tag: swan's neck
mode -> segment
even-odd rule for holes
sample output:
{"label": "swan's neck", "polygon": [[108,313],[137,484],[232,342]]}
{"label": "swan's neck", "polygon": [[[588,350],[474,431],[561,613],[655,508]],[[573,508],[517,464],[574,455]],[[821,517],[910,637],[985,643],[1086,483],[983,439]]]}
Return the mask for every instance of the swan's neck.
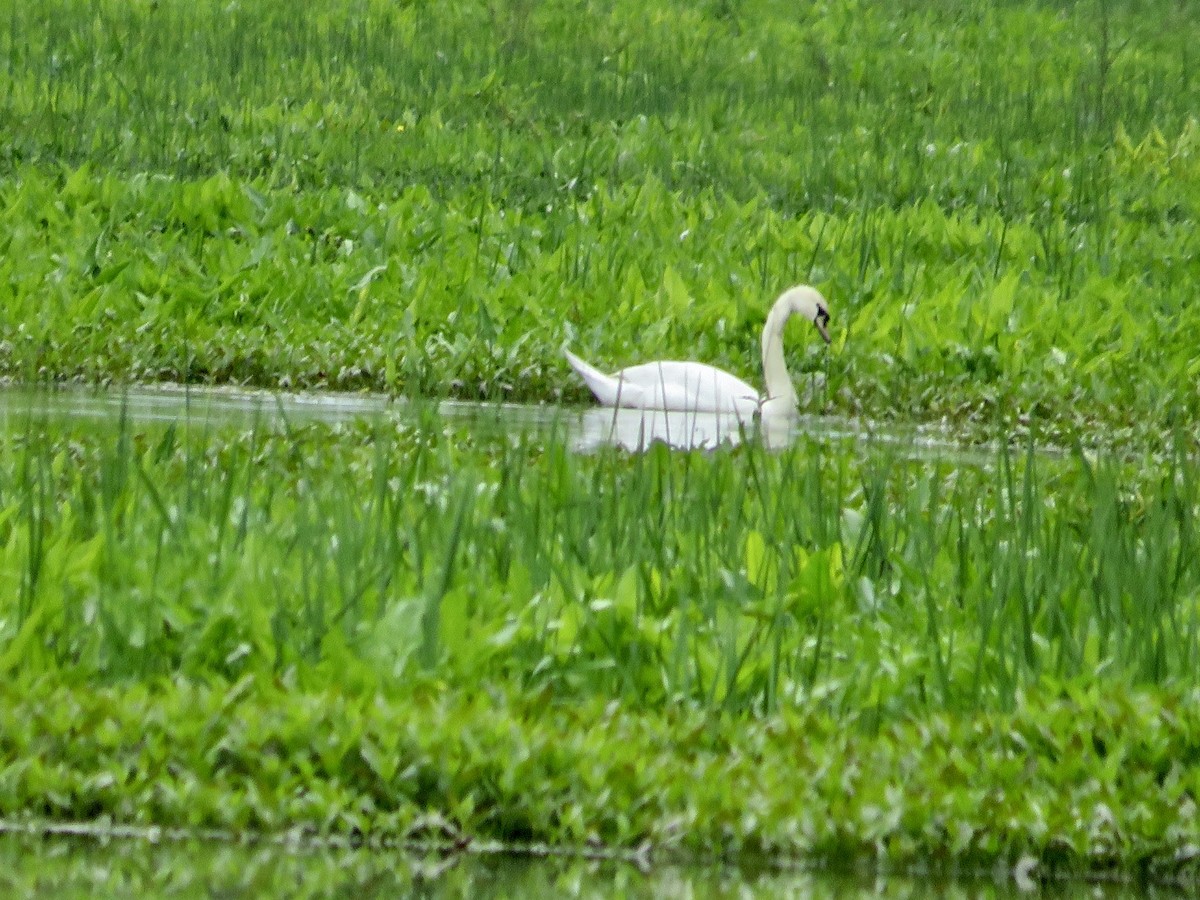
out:
{"label": "swan's neck", "polygon": [[765,323],[762,338],[762,351],[765,388],[764,407],[768,402],[774,411],[793,411],[797,408],[798,400],[787,368],[783,350],[783,330],[792,313],[788,303],[777,302],[770,312]]}

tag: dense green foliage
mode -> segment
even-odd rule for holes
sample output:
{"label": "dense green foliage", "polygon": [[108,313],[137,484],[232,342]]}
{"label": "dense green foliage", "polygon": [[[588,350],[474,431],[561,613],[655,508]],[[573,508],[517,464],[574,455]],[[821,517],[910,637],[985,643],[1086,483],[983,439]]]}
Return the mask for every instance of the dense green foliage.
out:
{"label": "dense green foliage", "polygon": [[866,736],[821,712],[786,713],[766,721],[718,719],[687,708],[648,714],[601,701],[547,707],[542,697],[513,702],[501,695],[430,691],[420,698],[354,695],[335,688],[310,694],[248,677],[234,685],[211,688],[184,682],[101,690],[49,687],[43,682],[3,688],[6,774],[0,783],[0,810],[7,814],[78,817],[239,833],[291,829],[297,837],[351,832],[377,846],[401,840],[454,842],[492,836],[579,846],[585,841],[640,845],[666,862],[681,850],[705,859],[802,856],[841,865],[854,859],[965,868],[1030,855],[1045,868],[1117,869],[1165,880],[1195,878],[1195,852],[1200,826],[1195,805],[1200,718],[1194,695],[1112,697],[1099,690],[1032,693],[1013,713],[960,717],[937,713]]}
{"label": "dense green foliage", "polygon": [[756,379],[759,328],[772,295],[795,280],[817,283],[832,301],[835,341],[829,350],[795,327],[788,358],[813,386],[811,410],[950,425],[996,442],[973,456],[923,456],[902,443],[803,438],[784,450],[572,454],[556,433],[486,435],[447,425],[422,404],[385,421],[337,425],[67,425],[8,407],[0,438],[0,816],[350,835],[648,845],[703,855],[761,853],[894,862],[1017,863],[1193,877],[1200,765],[1200,473],[1195,454],[1200,342],[1200,121],[1191,71],[1200,19],[1174,0],[1077,2],[543,2],[134,2],[3,3],[0,18],[0,376],[31,381],[158,380],[378,389],[420,397],[584,399],[559,352],[565,341],[602,364],[650,356],[704,358]]}
{"label": "dense green foliage", "polygon": [[805,439],[778,453],[750,444],[734,452],[571,455],[554,434],[483,436],[421,415],[373,424],[219,429],[194,422],[100,430],[11,417],[0,470],[0,579],[4,594],[1,814],[249,830],[290,828],[401,839],[430,815],[467,838],[655,845],[698,853],[753,852],[988,862],[1028,855],[1049,865],[1140,867],[1161,876],[1188,869],[1199,753],[1195,672],[1200,649],[1200,555],[1196,554],[1197,464],[1182,455],[1138,465],[997,451],[974,462],[914,459],[906,448]]}
{"label": "dense green foliage", "polygon": [[50,378],[207,380],[381,388],[419,395],[583,397],[557,352],[564,338],[604,363],[646,356],[699,356],[757,377],[756,339],[768,301],[791,281],[813,280],[830,296],[839,338],[829,357],[801,344],[792,353],[799,366],[828,368],[827,408],[886,416],[992,421],[1039,414],[1062,426],[1156,429],[1175,414],[1195,414],[1200,307],[1190,302],[1200,271],[1195,222],[1200,202],[1200,129],[1191,67],[1200,21],[1175,1],[1056,4],[689,2],[403,4],[349,0],[313,9],[298,3],[11,3],[0,45],[6,82],[0,124],[10,137],[0,155],[0,373]]}
{"label": "dense green foliage", "polygon": [[1200,651],[1199,472],[1182,456],[1136,468],[1084,458],[1049,460],[997,449],[980,464],[902,458],[895,447],[860,451],[845,442],[802,439],[783,451],[677,452],[656,444],[647,455],[574,455],[553,435],[480,437],[420,416],[375,424],[237,429],[121,426],[99,438],[85,426],[42,429],[36,421],[6,438],[0,458],[0,577],[8,587],[0,620],[0,674],[53,673],[71,680],[260,675],[361,689],[406,682],[424,671],[465,689],[501,682],[566,698],[599,694],[654,706],[674,700],[737,712],[770,711],[799,701],[868,724],[936,709],[1010,708],[1023,688],[1044,678],[1096,677],[1123,686],[1193,684]]}

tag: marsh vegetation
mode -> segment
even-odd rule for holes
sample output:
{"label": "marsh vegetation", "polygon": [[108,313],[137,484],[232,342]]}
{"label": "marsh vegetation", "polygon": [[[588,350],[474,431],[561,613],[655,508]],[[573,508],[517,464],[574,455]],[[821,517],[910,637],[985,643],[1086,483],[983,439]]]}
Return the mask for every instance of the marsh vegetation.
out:
{"label": "marsh vegetation", "polygon": [[[136,421],[66,422],[9,407],[0,442],[0,816],[405,841],[495,840],[631,848],[697,858],[762,855],[823,861],[1113,871],[1186,881],[1195,875],[1200,779],[1198,469],[1200,123],[1192,68],[1200,21],[1180,2],[952,3],[385,4],[59,2],[3,12],[0,180],[0,375],[27,383],[162,381],[378,391],[413,401],[364,420]],[[860,419],[866,432],[936,425],[976,452],[912,453],[902,442],[799,435],[788,446],[576,454],[556,427],[480,431],[437,414],[436,398],[585,402],[559,348],[568,341],[598,365],[652,358],[698,358],[752,379],[768,302],[792,282],[817,284],[830,302],[832,345],[794,341],[787,354],[808,414]]]}

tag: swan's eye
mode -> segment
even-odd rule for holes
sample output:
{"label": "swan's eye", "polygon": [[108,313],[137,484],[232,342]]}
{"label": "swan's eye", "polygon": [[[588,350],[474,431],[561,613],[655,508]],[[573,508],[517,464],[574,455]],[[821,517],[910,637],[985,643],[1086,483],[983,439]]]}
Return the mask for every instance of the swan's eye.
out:
{"label": "swan's eye", "polygon": [[819,321],[823,324],[827,324],[830,318],[829,314],[826,308],[822,306],[818,306],[817,319]]}

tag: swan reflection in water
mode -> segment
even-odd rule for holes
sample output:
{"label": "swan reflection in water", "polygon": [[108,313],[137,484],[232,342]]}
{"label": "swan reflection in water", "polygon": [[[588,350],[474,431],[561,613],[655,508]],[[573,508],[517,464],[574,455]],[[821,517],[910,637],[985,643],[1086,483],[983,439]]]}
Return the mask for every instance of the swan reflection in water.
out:
{"label": "swan reflection in water", "polygon": [[595,407],[583,412],[573,436],[573,449],[580,452],[590,452],[604,447],[613,446],[632,452],[643,452],[656,443],[683,450],[698,449],[713,450],[723,446],[737,446],[747,440],[758,441],[770,449],[782,448],[791,442],[796,418],[785,415],[776,416],[768,414],[750,421],[744,421],[735,413],[707,412],[606,407]]}

